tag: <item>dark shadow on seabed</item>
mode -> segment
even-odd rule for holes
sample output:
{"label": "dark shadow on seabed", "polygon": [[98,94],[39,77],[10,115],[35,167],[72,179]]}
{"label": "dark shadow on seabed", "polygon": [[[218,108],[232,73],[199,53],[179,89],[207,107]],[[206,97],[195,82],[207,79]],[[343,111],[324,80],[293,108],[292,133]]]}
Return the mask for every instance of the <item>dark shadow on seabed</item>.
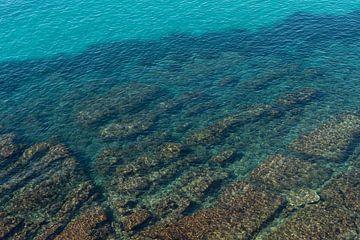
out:
{"label": "dark shadow on seabed", "polygon": [[304,13],[295,14],[279,24],[253,33],[241,30],[192,36],[179,34],[154,41],[130,41],[107,43],[90,47],[84,52],[75,56],[59,56],[55,58],[1,63],[0,68],[0,129],[1,135],[0,150],[0,238],[19,239],[102,239],[114,237],[141,239],[253,239],[322,239],[354,239],[359,236],[359,156],[358,136],[360,132],[359,102],[360,50],[360,11],[341,16],[316,16]]}

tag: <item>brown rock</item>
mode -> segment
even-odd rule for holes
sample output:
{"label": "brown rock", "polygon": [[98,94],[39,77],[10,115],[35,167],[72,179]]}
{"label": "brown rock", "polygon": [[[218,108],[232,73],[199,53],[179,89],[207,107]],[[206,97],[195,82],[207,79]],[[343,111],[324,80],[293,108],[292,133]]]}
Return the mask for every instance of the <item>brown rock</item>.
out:
{"label": "brown rock", "polygon": [[111,232],[110,228],[107,225],[108,217],[104,210],[98,206],[94,208],[90,209],[83,213],[78,217],[69,223],[63,231],[59,235],[55,237],[55,240],[70,240],[68,239],[77,240],[90,240],[105,239]]}
{"label": "brown rock", "polygon": [[360,212],[360,171],[355,169],[343,173],[337,176],[333,179],[326,185],[320,195],[326,200],[324,201],[330,202],[339,206],[345,206],[350,210]]}
{"label": "brown rock", "polygon": [[303,135],[296,140],[290,144],[290,148],[301,153],[312,156],[316,157],[320,157],[332,161],[340,161],[345,159],[347,152],[351,147],[353,141],[360,132],[360,118],[356,115],[352,114],[348,114],[342,116],[335,120],[328,122],[311,132]]}
{"label": "brown rock", "polygon": [[192,145],[208,143],[212,143],[218,140],[231,129],[235,127],[246,123],[255,121],[262,117],[267,116],[272,116],[277,113],[268,105],[254,105],[239,113],[234,114],[221,119],[210,125],[188,136],[186,140],[188,144]]}
{"label": "brown rock", "polygon": [[125,218],[123,221],[124,227],[125,225],[125,229],[129,231],[134,230],[142,225],[149,220],[152,216],[150,212],[144,209],[140,209],[136,210],[129,215],[125,217]]}
{"label": "brown rock", "polygon": [[169,194],[169,195],[163,198],[157,203],[155,208],[158,215],[163,216],[167,214],[172,214],[180,216],[183,213],[189,208],[191,204],[191,200],[186,197],[182,196],[178,194]]}
{"label": "brown rock", "polygon": [[144,231],[143,236],[152,239],[164,239],[168,240],[175,239],[192,239],[196,240],[205,239],[248,239],[259,229],[262,224],[272,218],[282,206],[283,202],[282,198],[271,193],[259,187],[254,186],[244,182],[237,182],[224,191],[220,198],[217,206],[213,208],[203,209],[191,216],[187,216],[174,223],[168,224],[164,224],[156,226]]}
{"label": "brown rock", "polygon": [[19,147],[16,143],[15,145],[15,135],[13,134],[2,134],[4,135],[0,135],[0,163],[5,159],[9,158],[10,157],[16,153],[18,151]]}
{"label": "brown rock", "polygon": [[251,174],[251,178],[263,184],[265,184],[277,190],[291,190],[295,188],[301,188],[305,187],[314,188],[318,187],[324,182],[331,177],[332,172],[329,168],[313,163],[295,158],[291,158],[286,156],[280,155],[275,155],[270,157],[259,165]]}
{"label": "brown rock", "polygon": [[22,223],[22,219],[21,219],[14,217],[8,215],[7,213],[3,212],[0,211],[0,239],[5,239],[11,235],[12,231],[16,228]]}
{"label": "brown rock", "polygon": [[360,225],[359,217],[352,212],[340,207],[336,207],[324,204],[315,204],[317,205],[312,205],[300,210],[290,217],[290,219],[286,221],[264,238],[264,239],[275,240],[280,240],[289,239],[293,240],[316,239],[356,239]]}

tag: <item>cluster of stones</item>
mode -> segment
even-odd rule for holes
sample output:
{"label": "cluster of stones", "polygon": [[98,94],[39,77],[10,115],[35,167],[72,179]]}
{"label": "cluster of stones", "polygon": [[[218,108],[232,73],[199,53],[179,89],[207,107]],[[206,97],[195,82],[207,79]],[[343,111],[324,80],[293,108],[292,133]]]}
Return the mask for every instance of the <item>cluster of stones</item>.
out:
{"label": "cluster of stones", "polygon": [[99,203],[100,195],[90,178],[85,174],[78,162],[62,144],[39,143],[29,146],[19,144],[14,134],[2,134],[0,138],[1,165],[0,172],[0,239],[104,239],[111,236],[113,231],[109,223],[106,208]]}

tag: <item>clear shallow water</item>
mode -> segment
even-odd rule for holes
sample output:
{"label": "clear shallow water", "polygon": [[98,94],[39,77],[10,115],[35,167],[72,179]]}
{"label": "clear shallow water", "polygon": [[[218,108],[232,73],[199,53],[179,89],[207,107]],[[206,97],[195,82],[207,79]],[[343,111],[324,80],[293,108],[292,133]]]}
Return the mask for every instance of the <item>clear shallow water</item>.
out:
{"label": "clear shallow water", "polygon": [[[20,217],[30,213],[30,227],[17,227],[5,235],[11,237],[20,232],[30,239],[39,236],[49,224],[61,222],[60,226],[48,239],[66,230],[73,216],[77,216],[89,206],[100,205],[108,210],[117,238],[129,238],[166,221],[175,222],[185,216],[196,214],[204,207],[215,207],[222,191],[235,181],[253,181],[250,176],[270,157],[279,154],[317,164],[317,169],[331,168],[334,173],[323,177],[319,182],[295,172],[287,165],[269,169],[289,182],[299,174],[298,185],[287,187],[269,186],[270,192],[288,199],[290,189],[310,188],[322,197],[322,201],[345,211],[337,217],[348,217],[348,212],[356,212],[351,207],[359,201],[358,196],[339,202],[323,189],[327,182],[331,184],[336,175],[358,167],[357,127],[329,124],[335,133],[320,133],[318,150],[301,150],[295,150],[289,146],[302,135],[349,113],[358,114],[360,98],[359,80],[360,72],[360,5],[355,1],[340,3],[333,1],[291,1],[287,3],[250,1],[239,4],[233,1],[200,3],[196,1],[186,2],[141,3],[125,2],[118,4],[104,2],[100,5],[93,2],[43,3],[15,1],[2,4],[0,19],[3,36],[0,41],[1,56],[0,71],[0,131],[4,133],[15,132],[19,143],[30,145],[38,142],[63,143],[80,164],[86,177],[75,178],[66,189],[88,180],[102,197],[79,205],[65,220],[45,208],[63,201],[51,195],[38,199],[29,198],[30,207],[18,212],[11,203],[21,193],[47,191],[33,186],[52,178],[51,172],[62,168],[56,165],[52,171],[45,168],[38,178],[32,175],[20,181],[21,177],[32,169],[30,162],[27,169],[8,170],[16,163],[17,155],[1,164],[0,183],[10,188],[0,188],[2,195],[0,202],[10,202],[1,210]],[[287,201],[274,210],[274,215],[247,208],[254,218],[245,220],[262,223],[245,231],[249,235],[237,237],[243,239],[265,236],[271,225],[282,227],[282,223],[296,219],[295,226],[305,219],[295,217],[305,211],[313,212],[308,205],[295,208]],[[129,218],[138,208],[151,212],[149,219],[143,211],[133,228]],[[358,229],[339,226],[346,239],[355,239]],[[337,148],[345,152],[338,162],[320,151],[338,152]],[[261,188],[249,194],[261,192],[273,179],[264,182],[258,176],[254,181]],[[166,203],[165,210],[158,206],[168,195],[175,203]],[[346,194],[350,195],[358,188],[344,186]],[[50,220],[41,223],[39,215]],[[250,200],[241,198],[244,207]],[[224,163],[218,163],[224,156],[228,156]],[[57,188],[60,180],[52,182]],[[318,215],[327,215],[325,210]],[[268,216],[264,221],[261,214]],[[351,219],[359,219],[355,214]]]}

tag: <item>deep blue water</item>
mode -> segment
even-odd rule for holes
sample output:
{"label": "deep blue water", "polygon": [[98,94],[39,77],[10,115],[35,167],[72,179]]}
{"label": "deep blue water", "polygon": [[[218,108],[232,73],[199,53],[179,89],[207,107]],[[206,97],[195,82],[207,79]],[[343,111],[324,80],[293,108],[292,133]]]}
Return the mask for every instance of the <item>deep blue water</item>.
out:
{"label": "deep blue water", "polygon": [[[108,149],[116,149],[123,153],[115,167],[131,162],[138,157],[150,155],[164,142],[175,142],[186,146],[188,153],[203,159],[200,164],[195,164],[184,172],[194,172],[212,166],[210,158],[226,149],[235,149],[239,154],[235,160],[223,169],[231,173],[227,183],[247,175],[266,158],[275,154],[289,154],[288,145],[300,135],[318,127],[337,116],[351,112],[358,112],[360,104],[360,3],[356,1],[290,1],[286,3],[266,1],[247,1],[241,4],[235,1],[213,2],[193,1],[175,2],[142,2],[124,1],[117,3],[106,1],[99,3],[88,1],[76,1],[72,4],[62,2],[45,2],[41,7],[37,1],[6,1],[0,4],[0,61],[0,133],[15,132],[20,140],[27,144],[44,141],[65,144],[84,167],[90,177],[100,189],[112,208],[113,191],[108,190],[111,181],[99,173],[97,159]],[[274,105],[279,98],[303,89],[312,89],[318,93],[311,101],[287,110],[278,117],[261,119],[233,128],[210,143],[189,144],[192,135],[222,119],[234,115],[256,104]],[[182,177],[180,173],[166,185],[153,186],[152,191],[136,197],[146,205],[168,191]],[[213,199],[210,193],[208,198],[197,203],[201,207],[211,206]]]}

